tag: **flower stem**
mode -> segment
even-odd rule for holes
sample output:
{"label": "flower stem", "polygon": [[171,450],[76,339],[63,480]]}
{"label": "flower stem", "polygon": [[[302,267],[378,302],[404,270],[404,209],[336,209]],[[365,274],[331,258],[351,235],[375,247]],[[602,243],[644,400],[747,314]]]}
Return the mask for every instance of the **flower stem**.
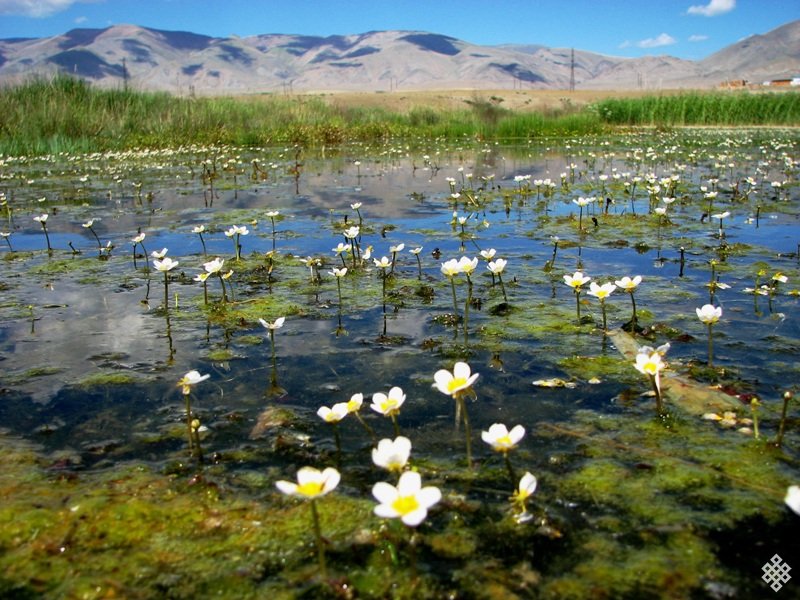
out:
{"label": "flower stem", "polygon": [[713,340],[712,329],[713,325],[710,322],[708,325],[708,367],[713,369]]}
{"label": "flower stem", "polygon": [[472,285],[471,278],[467,275],[468,290],[467,294],[467,298],[465,303],[464,316],[464,343],[466,347],[468,344],[468,328],[469,308],[472,298]]}
{"label": "flower stem", "polygon": [[576,306],[577,319],[577,323],[580,327],[581,321],[580,298],[580,292],[578,288],[575,288]]}
{"label": "flower stem", "polygon": [[371,437],[373,445],[377,445],[377,437],[375,432],[372,428],[364,419],[358,412],[354,412],[357,419]]}
{"label": "flower stem", "polygon": [[164,303],[165,311],[168,311],[169,303],[169,289],[168,272],[164,270],[164,280],[165,290]]}
{"label": "flower stem", "polygon": [[393,424],[395,435],[395,437],[399,437],[401,435],[398,422],[397,417],[395,413],[391,413],[391,419]]}
{"label": "flower stem", "polygon": [[502,292],[504,300],[506,303],[508,302],[506,292],[502,278],[500,274],[498,272],[498,278]]}
{"label": "flower stem", "polygon": [[454,322],[457,327],[457,319],[458,317],[457,302],[455,284],[455,278],[450,276],[453,299],[454,313]]}
{"label": "flower stem", "polygon": [[603,331],[606,332],[608,331],[607,326],[607,321],[606,308],[604,300],[605,299],[601,299],[600,301],[603,320]]}
{"label": "flower stem", "polygon": [[503,452],[505,465],[509,475],[511,483],[512,489],[516,489],[517,483],[517,479],[512,465],[510,459],[508,450],[507,452]]}
{"label": "flower stem", "polygon": [[637,319],[637,315],[636,304],[633,291],[631,290],[630,295],[632,303],[632,332],[635,333],[636,331]]}
{"label": "flower stem", "polygon": [[324,547],[324,542],[321,533],[318,511],[316,504],[316,499],[312,498],[310,502],[311,504],[312,517],[316,541],[318,557],[318,562],[321,574],[325,579],[327,576],[327,572]]}
{"label": "flower stem", "polygon": [[655,395],[656,401],[656,411],[658,416],[664,416],[661,392],[659,383],[654,375],[650,375],[651,384]]}
{"label": "flower stem", "polygon": [[472,470],[472,458],[471,435],[471,427],[467,411],[466,403],[462,395],[457,398],[458,410],[461,414],[465,429],[466,447],[467,467]]}

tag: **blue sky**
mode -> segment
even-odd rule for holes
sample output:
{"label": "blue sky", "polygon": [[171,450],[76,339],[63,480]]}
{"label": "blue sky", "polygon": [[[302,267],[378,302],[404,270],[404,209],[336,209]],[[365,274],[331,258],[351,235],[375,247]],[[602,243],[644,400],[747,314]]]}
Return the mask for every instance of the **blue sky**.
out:
{"label": "blue sky", "polygon": [[800,17],[800,2],[794,0],[352,0],[343,1],[315,0],[0,0],[0,37],[42,37],[60,34],[77,27],[99,28],[128,23],[160,29],[187,31],[220,37],[276,33],[316,35],[349,34],[388,29],[421,30],[448,35],[478,44],[524,43],[580,49],[610,55],[629,57],[666,54],[689,59],[700,59],[747,36],[768,31]]}

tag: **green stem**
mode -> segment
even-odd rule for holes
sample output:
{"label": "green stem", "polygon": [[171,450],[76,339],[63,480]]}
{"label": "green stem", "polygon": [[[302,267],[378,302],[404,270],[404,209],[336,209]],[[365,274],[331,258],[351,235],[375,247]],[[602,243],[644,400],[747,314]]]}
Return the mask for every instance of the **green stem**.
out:
{"label": "green stem", "polygon": [[575,288],[576,305],[577,319],[577,323],[580,327],[581,321],[580,298],[580,292],[578,288]]}
{"label": "green stem", "polygon": [[316,504],[316,499],[312,498],[310,502],[311,506],[312,516],[317,548],[319,569],[324,579],[327,577],[327,572],[324,547],[324,542],[322,537],[318,512]]}
{"label": "green stem", "polygon": [[186,417],[188,440],[188,444],[189,448],[190,456],[193,455],[194,444],[193,441],[194,439],[192,431],[192,420],[191,411],[190,394],[184,394],[186,411]]}
{"label": "green stem", "polygon": [[607,323],[606,306],[605,307],[604,299],[601,299],[600,301],[603,320],[603,328],[604,332],[608,331],[607,327]]}
{"label": "green stem", "polygon": [[165,311],[168,311],[169,303],[168,276],[168,272],[164,270],[164,274],[165,292],[164,303]]}
{"label": "green stem", "polygon": [[632,303],[632,333],[636,332],[637,319],[637,315],[636,304],[633,291],[631,290],[630,295]]}
{"label": "green stem", "polygon": [[471,427],[467,411],[466,403],[464,400],[463,396],[459,396],[457,400],[459,410],[460,410],[465,428],[467,465],[468,469],[472,469]]}
{"label": "green stem", "polygon": [[357,419],[371,437],[373,445],[377,445],[377,436],[375,432],[372,428],[364,419],[358,412],[354,412]]}
{"label": "green stem", "polygon": [[396,413],[393,412],[390,416],[393,424],[395,435],[395,437],[399,437],[401,435],[398,422],[397,419]]}
{"label": "green stem", "polygon": [[502,278],[500,274],[498,274],[498,278],[501,288],[504,299],[506,303],[508,302],[506,292]]}
{"label": "green stem", "polygon": [[710,322],[708,325],[708,364],[709,368],[713,368],[713,344],[712,325]]}
{"label": "green stem", "polygon": [[457,302],[455,284],[455,279],[452,275],[450,278],[452,291],[454,311],[454,321],[457,326],[458,311],[457,310]]}
{"label": "green stem", "polygon": [[217,272],[222,288],[223,298],[223,302],[227,304],[227,293],[225,284],[220,271]]}
{"label": "green stem", "polygon": [[656,401],[656,410],[658,416],[663,416],[664,413],[663,408],[661,392],[660,387],[656,379],[656,376],[650,375],[651,384],[655,395]]}
{"label": "green stem", "polygon": [[505,465],[509,475],[511,483],[512,490],[516,490],[517,486],[518,479],[517,479],[512,465],[510,459],[508,450],[507,452],[503,452]]}
{"label": "green stem", "polygon": [[466,347],[468,344],[468,329],[469,307],[471,302],[472,296],[472,283],[470,278],[467,274],[468,291],[467,294],[467,298],[465,303],[464,316],[464,343]]}

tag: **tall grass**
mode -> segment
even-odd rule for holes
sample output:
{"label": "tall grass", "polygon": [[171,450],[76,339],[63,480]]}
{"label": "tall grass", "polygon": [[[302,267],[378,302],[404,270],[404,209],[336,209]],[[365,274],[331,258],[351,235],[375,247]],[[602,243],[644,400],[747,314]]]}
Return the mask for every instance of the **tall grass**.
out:
{"label": "tall grass", "polygon": [[609,98],[595,103],[592,107],[602,122],[612,125],[639,126],[709,126],[800,125],[800,93],[792,90],[782,92],[751,92],[747,91],[696,93],[689,93],[677,95],[658,95],[635,98]]}
{"label": "tall grass", "polygon": [[800,102],[797,93],[769,94],[692,94],[604,100],[585,110],[569,107],[544,113],[509,111],[490,101],[476,98],[466,107],[452,111],[417,107],[407,112],[393,112],[382,108],[338,107],[312,96],[289,97],[269,95],[246,98],[182,98],[163,93],[97,89],[82,81],[64,75],[0,89],[0,153],[17,155],[118,150],[135,147],[172,147],[196,144],[229,144],[251,146],[276,144],[335,145],[347,142],[384,140],[389,138],[516,139],[598,133],[617,125],[721,125],[800,124]]}

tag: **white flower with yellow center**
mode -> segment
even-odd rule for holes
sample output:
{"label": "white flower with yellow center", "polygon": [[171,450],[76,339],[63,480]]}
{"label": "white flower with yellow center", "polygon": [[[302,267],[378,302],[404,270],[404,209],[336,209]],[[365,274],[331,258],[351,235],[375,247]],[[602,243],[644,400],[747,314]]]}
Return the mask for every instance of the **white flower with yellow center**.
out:
{"label": "white flower with yellow center", "polygon": [[487,267],[489,271],[495,275],[499,275],[502,274],[507,264],[507,260],[500,258],[495,260],[488,263]]}
{"label": "white flower with yellow center", "polygon": [[351,396],[350,400],[346,403],[348,411],[348,413],[354,413],[359,411],[363,403],[363,393],[356,393]]}
{"label": "white flower with yellow center", "polygon": [[517,425],[509,431],[504,424],[496,423],[491,425],[488,431],[482,431],[481,436],[483,441],[492,446],[493,449],[499,452],[507,452],[514,448],[521,440],[524,436],[525,430],[523,426]]}
{"label": "white flower with yellow center", "polygon": [[340,481],[340,473],[335,469],[330,467],[321,471],[312,467],[303,467],[297,471],[297,483],[281,480],[275,483],[281,492],[287,495],[311,499],[324,495],[335,489]]}
{"label": "white flower with yellow center", "polygon": [[385,416],[389,416],[396,415],[404,402],[405,402],[406,396],[400,387],[395,386],[390,389],[388,395],[380,392],[373,394],[371,408],[375,411]]}
{"label": "white flower with yellow center", "polygon": [[429,509],[441,500],[441,493],[439,489],[433,486],[421,487],[421,476],[415,471],[407,471],[402,474],[396,487],[386,482],[379,482],[374,485],[372,492],[379,505],[374,508],[374,513],[378,516],[384,518],[400,518],[405,525],[414,527],[420,524],[427,516]]}
{"label": "white flower with yellow center", "polygon": [[462,256],[458,263],[460,270],[468,276],[474,272],[477,267],[478,263],[478,258],[476,257],[471,259],[465,256]]}
{"label": "white flower with yellow center", "polygon": [[178,266],[179,262],[174,260],[169,257],[166,257],[161,260],[156,259],[152,262],[157,271],[167,272]]}
{"label": "white flower with yellow center", "polygon": [[209,378],[209,374],[202,375],[196,370],[191,370],[184,375],[178,382],[177,385],[182,388],[182,393],[186,395],[190,393],[191,387]]}
{"label": "white flower with yellow center", "polygon": [[625,291],[631,293],[635,290],[642,281],[642,277],[638,275],[633,278],[626,276],[619,280],[615,281],[616,286]]}
{"label": "white flower with yellow center", "polygon": [[440,271],[447,277],[453,277],[458,275],[461,273],[461,269],[459,263],[457,259],[452,259],[442,263]]}
{"label": "white flower with yellow center", "polygon": [[581,287],[585,284],[590,281],[591,277],[585,276],[581,271],[577,271],[572,275],[565,274],[563,277],[565,284],[571,287],[576,291],[579,291]]}
{"label": "white flower with yellow center", "polygon": [[701,308],[696,308],[696,314],[700,321],[705,324],[710,325],[718,322],[722,315],[722,308],[713,306],[712,304],[706,304]]}
{"label": "white flower with yellow center", "polygon": [[269,330],[274,330],[278,329],[282,327],[285,321],[285,317],[279,317],[273,322],[268,322],[261,318],[258,319],[262,326]]}
{"label": "white flower with yellow center", "polygon": [[320,418],[329,423],[337,423],[347,416],[348,412],[347,403],[337,403],[331,407],[323,406],[318,409],[317,414]]}
{"label": "white flower with yellow center", "polygon": [[456,362],[452,373],[445,369],[441,369],[434,374],[434,387],[443,393],[454,397],[461,392],[469,389],[478,377],[478,373],[471,374],[471,369],[467,363],[463,362]]}
{"label": "white flower with yellow center", "polygon": [[372,449],[372,457],[373,463],[377,466],[393,472],[401,472],[405,467],[409,459],[411,448],[411,443],[409,439],[403,436],[399,436],[392,440],[387,438],[379,441],[377,447]]}
{"label": "white flower with yellow center", "polygon": [[603,301],[614,292],[617,288],[616,284],[610,283],[605,283],[599,286],[596,282],[591,282],[588,294],[593,296]]}

